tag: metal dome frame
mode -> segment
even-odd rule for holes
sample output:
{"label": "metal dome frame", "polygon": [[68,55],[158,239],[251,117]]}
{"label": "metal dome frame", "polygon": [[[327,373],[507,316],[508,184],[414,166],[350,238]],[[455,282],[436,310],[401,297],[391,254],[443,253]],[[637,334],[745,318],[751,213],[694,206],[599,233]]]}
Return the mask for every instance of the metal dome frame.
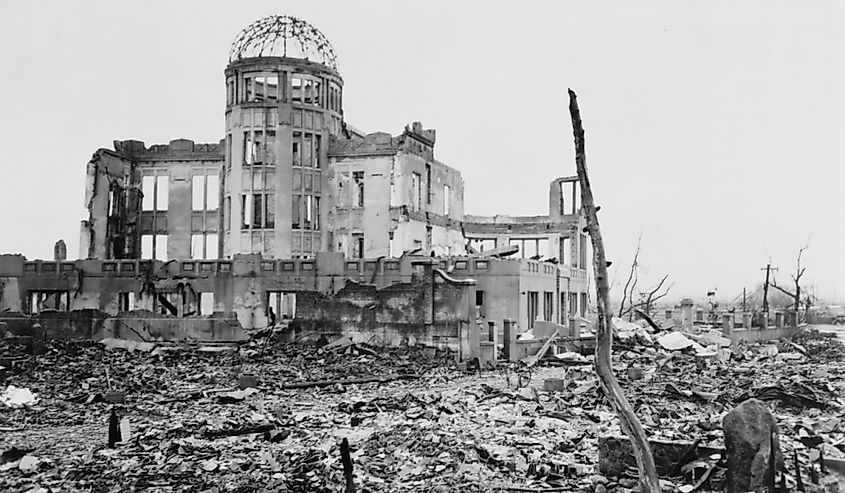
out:
{"label": "metal dome frame", "polygon": [[317,62],[337,71],[337,60],[332,45],[320,31],[306,21],[288,15],[280,16],[276,15],[263,18],[252,23],[240,32],[233,43],[230,51],[229,63],[245,58],[282,56],[287,58],[289,49],[296,49],[297,44],[302,57],[293,56]]}

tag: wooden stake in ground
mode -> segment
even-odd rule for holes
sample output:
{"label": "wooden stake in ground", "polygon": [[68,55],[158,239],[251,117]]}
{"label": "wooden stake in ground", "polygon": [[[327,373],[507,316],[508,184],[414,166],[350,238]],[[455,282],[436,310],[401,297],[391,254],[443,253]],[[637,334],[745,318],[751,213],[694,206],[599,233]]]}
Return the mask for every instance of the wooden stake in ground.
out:
{"label": "wooden stake in ground", "polygon": [[353,463],[351,457],[350,448],[347,437],[343,437],[340,447],[341,457],[346,484],[345,493],[355,493],[355,489],[353,473]]}
{"label": "wooden stake in ground", "polygon": [[660,493],[659,480],[652,453],[643,428],[627,400],[612,371],[611,360],[612,329],[606,259],[595,206],[586,168],[586,159],[584,135],[576,94],[569,89],[569,106],[575,142],[577,174],[579,178],[582,200],[593,251],[593,262],[597,296],[598,321],[595,366],[602,387],[619,417],[622,428],[631,441],[638,468],[643,493]]}

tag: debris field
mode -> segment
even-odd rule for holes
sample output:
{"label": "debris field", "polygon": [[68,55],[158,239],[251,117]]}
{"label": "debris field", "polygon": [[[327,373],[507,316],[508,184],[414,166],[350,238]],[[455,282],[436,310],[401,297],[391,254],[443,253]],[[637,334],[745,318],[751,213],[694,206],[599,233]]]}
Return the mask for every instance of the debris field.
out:
{"label": "debris field", "polygon": [[[7,367],[0,404],[0,491],[105,491],[342,492],[345,484],[339,444],[348,439],[357,491],[631,491],[638,488],[634,458],[604,457],[614,463],[599,465],[599,439],[624,436],[595,376],[590,360],[561,360],[550,355],[532,369],[514,363],[480,371],[454,364],[454,355],[427,348],[375,348],[345,340],[319,346],[276,344],[260,337],[239,345],[140,343],[119,340],[50,342],[44,354],[25,356],[8,340],[2,349]],[[651,440],[693,442],[708,453],[677,458],[660,474],[664,491],[722,490],[724,483],[722,418],[730,409],[751,396],[767,402],[777,420],[785,466],[784,481],[792,488],[801,480],[807,492],[831,482],[831,466],[845,458],[845,425],[842,421],[843,347],[836,339],[810,331],[793,341],[724,348],[709,354],[691,346],[665,348],[649,330],[639,336],[628,334],[614,343],[614,370]],[[121,440],[109,448],[110,424]]]}

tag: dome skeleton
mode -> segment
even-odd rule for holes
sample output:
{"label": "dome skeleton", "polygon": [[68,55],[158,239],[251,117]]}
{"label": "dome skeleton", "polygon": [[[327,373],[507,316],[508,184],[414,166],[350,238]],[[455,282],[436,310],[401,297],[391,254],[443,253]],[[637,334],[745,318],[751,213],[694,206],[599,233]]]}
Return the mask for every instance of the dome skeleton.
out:
{"label": "dome skeleton", "polygon": [[229,58],[230,63],[241,59],[256,57],[288,56],[289,40],[293,51],[297,44],[302,56],[290,55],[295,58],[303,58],[320,63],[336,71],[337,67],[337,59],[330,42],[320,31],[310,24],[302,20],[289,16],[269,16],[256,21],[248,26],[239,33],[232,45]]}

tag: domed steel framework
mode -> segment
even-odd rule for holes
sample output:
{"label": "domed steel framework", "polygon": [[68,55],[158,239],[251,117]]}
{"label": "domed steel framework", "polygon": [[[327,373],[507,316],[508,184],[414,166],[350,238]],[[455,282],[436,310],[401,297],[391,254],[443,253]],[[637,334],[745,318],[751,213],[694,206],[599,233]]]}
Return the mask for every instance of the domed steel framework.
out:
{"label": "domed steel framework", "polygon": [[310,24],[300,19],[289,16],[269,16],[256,21],[241,31],[231,46],[229,63],[245,58],[282,56],[286,57],[301,58],[320,63],[336,71],[337,67],[336,56],[330,43],[320,31]]}

